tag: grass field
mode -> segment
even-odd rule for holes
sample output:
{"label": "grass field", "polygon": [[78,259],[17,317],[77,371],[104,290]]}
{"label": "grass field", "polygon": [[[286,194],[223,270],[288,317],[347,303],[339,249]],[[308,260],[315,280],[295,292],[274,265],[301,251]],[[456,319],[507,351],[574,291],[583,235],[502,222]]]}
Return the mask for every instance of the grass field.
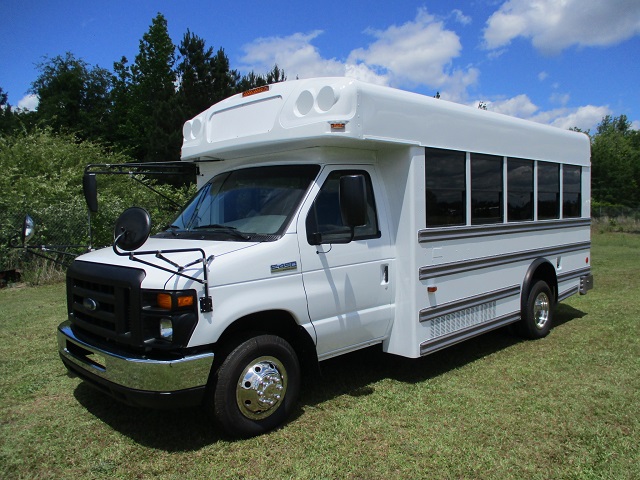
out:
{"label": "grass field", "polygon": [[595,288],[585,297],[575,296],[562,303],[557,311],[557,325],[545,340],[521,342],[502,329],[416,361],[381,354],[379,349],[368,349],[323,363],[323,377],[304,388],[295,417],[281,429],[251,440],[228,441],[209,423],[202,410],[157,411],[129,408],[104,397],[76,379],[68,378],[56,352],[55,328],[65,315],[64,284],[30,288],[0,290],[0,479],[40,478],[234,478],[385,479],[389,478],[480,479],[566,478],[577,479],[640,479],[640,234],[595,234],[592,251]]}

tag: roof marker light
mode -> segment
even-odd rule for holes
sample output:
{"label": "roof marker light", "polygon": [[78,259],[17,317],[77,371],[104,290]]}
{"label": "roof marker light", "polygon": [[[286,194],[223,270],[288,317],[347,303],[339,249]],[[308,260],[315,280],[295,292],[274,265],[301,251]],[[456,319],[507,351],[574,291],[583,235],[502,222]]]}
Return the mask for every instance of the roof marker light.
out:
{"label": "roof marker light", "polygon": [[246,97],[269,91],[270,87],[268,85],[264,86],[258,87],[242,92],[242,98]]}

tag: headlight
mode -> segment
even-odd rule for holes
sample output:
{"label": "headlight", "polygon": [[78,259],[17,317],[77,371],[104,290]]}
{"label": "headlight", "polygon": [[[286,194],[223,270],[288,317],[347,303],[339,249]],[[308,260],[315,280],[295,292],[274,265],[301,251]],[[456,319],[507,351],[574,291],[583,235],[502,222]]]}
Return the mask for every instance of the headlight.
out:
{"label": "headlight", "polygon": [[198,311],[197,292],[193,290],[142,290],[142,324],[145,345],[150,348],[169,349],[186,347],[198,321]]}

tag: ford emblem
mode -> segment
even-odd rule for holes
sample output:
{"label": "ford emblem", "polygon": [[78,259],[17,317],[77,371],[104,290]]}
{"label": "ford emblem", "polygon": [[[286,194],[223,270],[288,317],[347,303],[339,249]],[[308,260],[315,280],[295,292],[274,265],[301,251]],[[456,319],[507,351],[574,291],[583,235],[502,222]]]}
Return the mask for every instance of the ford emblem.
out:
{"label": "ford emblem", "polygon": [[98,308],[98,302],[92,299],[93,298],[86,297],[88,298],[84,298],[83,303],[84,308],[85,308],[90,311],[96,311]]}

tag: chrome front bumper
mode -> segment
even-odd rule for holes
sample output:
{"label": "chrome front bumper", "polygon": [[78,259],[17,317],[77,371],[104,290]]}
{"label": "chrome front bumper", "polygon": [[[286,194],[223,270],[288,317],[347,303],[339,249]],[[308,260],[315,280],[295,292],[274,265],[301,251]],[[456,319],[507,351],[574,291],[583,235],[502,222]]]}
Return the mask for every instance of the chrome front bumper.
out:
{"label": "chrome front bumper", "polygon": [[57,337],[60,356],[67,367],[73,372],[88,380],[103,384],[107,383],[119,387],[118,390],[135,391],[164,394],[193,389],[202,389],[207,383],[215,353],[200,353],[173,360],[156,360],[130,354],[120,354],[97,348],[77,338],[72,330],[70,321],[64,321],[58,328]]}

